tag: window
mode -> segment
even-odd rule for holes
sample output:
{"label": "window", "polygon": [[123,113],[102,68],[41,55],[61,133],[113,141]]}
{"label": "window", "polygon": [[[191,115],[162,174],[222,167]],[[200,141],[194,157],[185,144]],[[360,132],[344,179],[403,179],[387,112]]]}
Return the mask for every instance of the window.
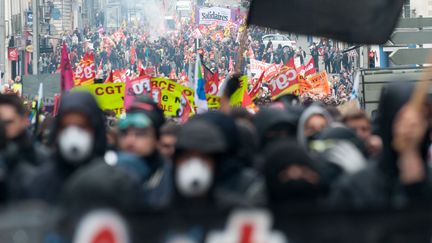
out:
{"label": "window", "polygon": [[275,36],[275,40],[279,41],[283,41],[284,40],[283,36]]}

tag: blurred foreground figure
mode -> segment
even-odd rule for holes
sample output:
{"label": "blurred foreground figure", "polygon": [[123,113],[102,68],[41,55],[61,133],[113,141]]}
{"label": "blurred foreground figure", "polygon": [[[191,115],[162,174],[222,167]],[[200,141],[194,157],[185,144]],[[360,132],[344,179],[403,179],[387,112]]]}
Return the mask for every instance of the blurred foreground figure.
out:
{"label": "blurred foreground figure", "polygon": [[[400,207],[413,203],[432,201],[432,179],[431,172],[425,161],[427,153],[427,149],[430,144],[427,134],[427,123],[423,111],[417,111],[407,104],[413,89],[412,85],[404,83],[385,87],[382,92],[378,114],[379,133],[383,141],[383,150],[377,162],[372,164],[367,168],[351,176],[347,176],[340,181],[333,192],[332,201],[335,205],[361,207]],[[395,141],[403,141],[405,146],[399,147]]]}
{"label": "blurred foreground figure", "polygon": [[264,170],[267,186],[267,192],[269,203],[279,205],[286,205],[302,207],[308,207],[318,205],[326,198],[328,191],[328,185],[325,181],[323,166],[318,163],[309,156],[306,151],[297,144],[295,140],[289,139],[274,142],[264,151],[266,163]]}
{"label": "blurred foreground figure", "polygon": [[77,93],[63,94],[60,104],[58,114],[54,122],[50,141],[54,149],[53,162],[43,166],[37,174],[28,189],[33,198],[41,199],[50,203],[56,203],[67,179],[72,175],[80,168],[97,158],[104,156],[107,146],[103,113],[99,108],[94,98],[88,93]]}
{"label": "blurred foreground figure", "polygon": [[354,130],[359,138],[363,140],[366,146],[367,150],[369,156],[377,156],[382,148],[382,142],[380,137],[373,134],[372,131],[372,125],[370,121],[365,112],[359,109],[349,112],[344,116],[343,121],[346,126]]}
{"label": "blurred foreground figure", "polygon": [[172,188],[172,164],[160,154],[158,150],[158,143],[160,136],[160,129],[165,121],[163,112],[152,99],[151,97],[144,96],[136,99],[127,114],[125,118],[119,121],[119,127],[120,135],[119,139],[120,151],[134,155],[138,158],[131,161],[129,156],[125,156],[119,155],[119,166],[125,169],[135,176],[137,176],[142,184],[141,187],[142,205],[154,208],[163,208],[168,206],[171,202]]}
{"label": "blurred foreground figure", "polygon": [[25,188],[31,185],[30,178],[36,171],[37,166],[41,165],[48,162],[49,156],[48,151],[43,147],[35,144],[29,130],[28,113],[23,104],[22,100],[14,94],[8,94],[4,95],[0,95],[0,121],[3,125],[4,129],[4,136],[2,152],[0,156],[0,171],[1,177],[0,182],[3,186],[3,190],[1,198],[7,200],[13,200],[28,198]]}
{"label": "blurred foreground figure", "polygon": [[[184,207],[195,207],[193,205],[200,207],[225,206],[241,206],[258,204],[263,202],[263,182],[260,176],[246,168],[236,157],[234,153],[234,144],[230,143],[225,135],[231,126],[235,130],[235,124],[230,125],[230,119],[221,113],[210,113],[193,118],[181,128],[179,135],[174,158],[175,172],[176,197],[175,206]],[[218,127],[214,122],[219,119],[219,124],[224,124]],[[234,135],[230,138],[234,139]]]}

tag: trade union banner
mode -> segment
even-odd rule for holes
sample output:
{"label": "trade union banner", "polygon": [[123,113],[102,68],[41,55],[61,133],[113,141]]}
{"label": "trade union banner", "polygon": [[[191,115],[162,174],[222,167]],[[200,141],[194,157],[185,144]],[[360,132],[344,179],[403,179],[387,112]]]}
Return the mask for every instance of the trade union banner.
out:
{"label": "trade union banner", "polygon": [[118,118],[124,112],[124,107],[125,83],[108,83],[106,84],[95,84],[91,85],[74,87],[71,91],[74,92],[88,92],[93,95],[96,99],[100,108],[103,110],[113,110]]}
{"label": "trade union banner", "polygon": [[[166,116],[177,117],[181,115],[182,108],[181,103],[181,98],[183,97],[187,98],[190,104],[194,106],[195,102],[194,91],[190,88],[179,84],[172,80],[165,78],[152,78],[145,76],[143,76],[130,81],[126,83],[126,87],[124,101],[124,105],[127,110],[129,108],[136,96],[147,94],[155,90],[160,91],[160,98],[158,101],[161,108]],[[208,109],[217,109],[220,105],[220,98],[216,96],[207,95]]]}
{"label": "trade union banner", "polygon": [[197,8],[196,12],[197,10],[196,17],[197,15],[196,21],[198,25],[211,25],[215,23],[216,23],[221,26],[226,26],[229,22],[233,20],[235,16],[234,17],[235,14],[231,9],[227,8],[216,7],[212,7],[210,8]]}
{"label": "trade union banner", "polygon": [[321,94],[328,95],[332,92],[330,92],[330,88],[328,82],[328,76],[326,71],[323,71],[307,78],[308,79],[301,79],[300,82],[300,93]]}

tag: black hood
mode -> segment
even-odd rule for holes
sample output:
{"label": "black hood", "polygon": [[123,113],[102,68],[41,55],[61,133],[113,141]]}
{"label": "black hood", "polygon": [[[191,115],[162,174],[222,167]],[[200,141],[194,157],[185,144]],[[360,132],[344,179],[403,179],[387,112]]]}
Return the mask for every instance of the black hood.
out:
{"label": "black hood", "polygon": [[[382,89],[381,96],[376,119],[376,123],[378,130],[378,135],[382,138],[383,144],[383,149],[379,161],[379,168],[388,175],[395,178],[398,174],[398,168],[397,164],[398,156],[392,145],[393,137],[393,126],[395,118],[400,110],[409,100],[414,89],[414,83],[403,83],[399,83],[388,85]],[[422,155],[426,155],[427,147],[426,138],[422,150]]]}
{"label": "black hood", "polygon": [[[264,151],[265,160],[264,173],[266,181],[268,194],[270,201],[277,202],[298,201],[319,199],[328,192],[328,187],[325,182],[325,176],[324,167],[312,158],[308,154],[294,139],[290,140],[286,139],[271,143]],[[295,165],[305,167],[314,172],[318,175],[318,181],[314,185],[303,180],[287,180],[282,179],[282,172],[286,170],[288,167]]]}
{"label": "black hood", "polygon": [[273,108],[262,108],[256,115],[253,120],[253,122],[257,130],[261,146],[265,145],[266,141],[266,133],[272,129],[277,128],[280,130],[286,130],[294,139],[296,136],[296,130],[297,122],[298,118],[294,115],[289,114],[287,111]]}
{"label": "black hood", "polygon": [[69,112],[79,112],[85,115],[90,120],[91,126],[95,133],[95,136],[93,150],[93,158],[101,156],[105,154],[107,146],[106,136],[105,119],[102,110],[98,106],[97,102],[91,94],[84,92],[76,92],[72,93],[66,93],[62,95],[59,108],[57,117],[54,121],[50,140],[51,144],[55,144],[58,136],[60,123],[61,120],[64,115]]}
{"label": "black hood", "polygon": [[196,117],[195,119],[201,119],[217,127],[222,134],[225,140],[227,146],[226,150],[227,154],[235,155],[238,151],[239,147],[239,133],[236,125],[234,119],[220,112],[211,111]]}

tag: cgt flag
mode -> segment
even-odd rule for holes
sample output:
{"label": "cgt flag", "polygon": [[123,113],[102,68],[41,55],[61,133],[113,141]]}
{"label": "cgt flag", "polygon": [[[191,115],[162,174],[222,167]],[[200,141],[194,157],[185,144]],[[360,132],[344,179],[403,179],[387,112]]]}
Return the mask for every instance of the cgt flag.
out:
{"label": "cgt flag", "polygon": [[207,66],[203,65],[204,67],[204,72],[205,86],[205,90],[206,94],[213,95],[217,95],[219,90],[219,84],[220,80],[219,79],[219,74],[217,70],[215,73],[211,72],[211,71]]}
{"label": "cgt flag", "polygon": [[82,59],[77,66],[75,73],[75,81],[74,79],[75,86],[82,86],[94,84],[94,80],[96,77],[96,73],[94,59],[94,54],[92,53],[86,53],[83,57]]}

